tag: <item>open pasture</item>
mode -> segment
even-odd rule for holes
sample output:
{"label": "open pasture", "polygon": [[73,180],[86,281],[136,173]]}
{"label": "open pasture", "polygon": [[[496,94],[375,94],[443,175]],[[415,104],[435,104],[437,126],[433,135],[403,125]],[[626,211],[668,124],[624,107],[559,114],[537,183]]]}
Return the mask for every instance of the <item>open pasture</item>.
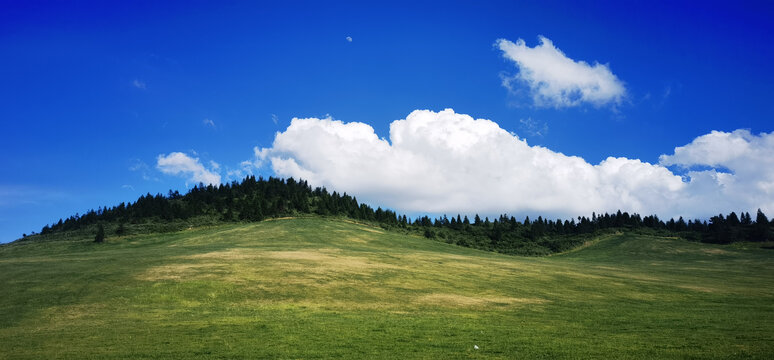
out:
{"label": "open pasture", "polygon": [[735,245],[717,246],[637,234],[607,234],[581,248],[565,254],[539,258],[514,257],[469,249],[341,220],[314,218],[297,218],[203,228],[171,233],[108,238],[106,244],[94,244],[88,240],[21,242],[0,246],[0,358],[319,358],[768,358],[774,351],[774,250]]}

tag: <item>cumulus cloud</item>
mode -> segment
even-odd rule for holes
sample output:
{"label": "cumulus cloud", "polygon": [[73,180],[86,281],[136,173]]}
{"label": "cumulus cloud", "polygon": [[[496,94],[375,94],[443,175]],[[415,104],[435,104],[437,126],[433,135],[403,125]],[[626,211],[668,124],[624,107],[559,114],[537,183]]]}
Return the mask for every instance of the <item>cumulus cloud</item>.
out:
{"label": "cumulus cloud", "polygon": [[514,43],[505,39],[496,40],[496,46],[502,51],[505,58],[514,62],[520,71],[516,75],[503,77],[503,85],[513,91],[514,82],[526,85],[536,106],[555,107],[571,107],[587,103],[597,106],[620,104],[627,94],[624,85],[611,71],[608,65],[600,64],[595,62],[593,66],[583,61],[576,61],[568,57],[560,50],[554,46],[551,40],[542,36],[538,38],[542,44],[531,48],[525,44],[525,40],[519,39]]}
{"label": "cumulus cloud", "polygon": [[186,177],[191,182],[217,185],[221,183],[221,176],[216,172],[206,169],[200,162],[198,158],[194,158],[180,152],[173,152],[167,155],[160,154],[157,158],[157,163],[156,167],[163,173],[171,175]]}
{"label": "cumulus cloud", "polygon": [[687,170],[687,176],[695,183],[707,182],[706,187],[717,184],[716,195],[716,202],[722,202],[738,206],[763,202],[762,207],[774,210],[774,148],[774,132],[755,135],[748,130],[741,129],[731,132],[712,131],[708,134],[698,137],[689,144],[675,148],[674,154],[661,156],[658,161],[665,166],[675,166]]}
{"label": "cumulus cloud", "polygon": [[[757,188],[748,190],[750,196],[740,197],[732,191],[725,191],[729,183],[745,181],[737,178],[743,174],[725,174],[707,170],[694,172],[688,179],[669,171],[666,164],[689,163],[686,150],[676,149],[675,154],[662,157],[662,164],[652,164],[635,159],[610,157],[594,166],[578,156],[569,156],[538,146],[533,146],[489,120],[473,118],[448,109],[440,112],[418,110],[391,124],[389,140],[380,138],[369,125],[356,122],[346,123],[328,118],[294,118],[286,130],[277,134],[271,148],[254,148],[254,165],[270,164],[275,174],[286,177],[304,178],[313,184],[357,195],[359,199],[402,211],[444,213],[489,213],[539,214],[565,217],[621,209],[645,214],[656,213],[662,216],[706,216],[722,211],[760,208],[774,211],[771,189],[773,174],[756,174],[759,180],[769,181]],[[759,137],[751,135],[747,142],[756,141],[751,147],[766,143],[768,158],[774,158],[774,147],[766,134]],[[740,143],[727,142],[728,146],[740,147]],[[732,168],[727,160],[723,165]]]}

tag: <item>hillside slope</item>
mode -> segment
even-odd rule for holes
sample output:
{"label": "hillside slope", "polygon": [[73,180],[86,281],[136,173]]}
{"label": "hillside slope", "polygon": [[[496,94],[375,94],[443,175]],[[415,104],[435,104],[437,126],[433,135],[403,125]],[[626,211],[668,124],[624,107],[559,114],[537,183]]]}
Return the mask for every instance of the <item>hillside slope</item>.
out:
{"label": "hillside slope", "polygon": [[172,233],[109,238],[107,244],[92,244],[89,238],[50,242],[18,242],[0,247],[0,358],[358,358],[578,358],[769,357],[774,349],[774,251],[692,243],[683,240],[624,234],[609,235],[573,252],[544,258],[520,258],[479,251],[339,220],[300,218],[218,226]]}

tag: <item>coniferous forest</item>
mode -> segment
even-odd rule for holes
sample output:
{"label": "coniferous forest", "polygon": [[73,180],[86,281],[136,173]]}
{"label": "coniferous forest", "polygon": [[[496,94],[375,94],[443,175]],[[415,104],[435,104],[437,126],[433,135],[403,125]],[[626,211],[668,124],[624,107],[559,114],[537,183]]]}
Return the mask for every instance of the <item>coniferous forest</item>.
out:
{"label": "coniferous forest", "polygon": [[475,215],[472,219],[461,215],[432,218],[425,216],[413,219],[388,209],[376,208],[358,202],[355,197],[318,187],[314,189],[304,180],[271,178],[265,179],[248,176],[241,183],[235,182],[216,186],[199,184],[184,194],[172,190],[166,195],[143,195],[134,202],[91,210],[82,215],[76,214],[53,224],[44,226],[38,236],[29,237],[25,234],[23,239],[42,238],[56,239],[71,233],[93,232],[100,241],[106,237],[137,233],[174,231],[193,226],[210,225],[226,222],[254,222],[272,218],[309,215],[343,217],[393,230],[404,231],[447,243],[510,254],[531,255],[543,255],[569,250],[586,242],[593,236],[605,232],[627,231],[646,232],[668,236],[677,236],[694,241],[724,244],[740,241],[765,241],[774,239],[774,219],[771,223],[764,213],[758,209],[754,219],[748,212],[713,215],[708,221],[677,219],[662,220],[655,215],[642,216],[638,214],[619,211],[615,213],[593,214],[589,217],[581,216],[575,219],[548,219],[541,217],[519,220],[512,216],[504,215],[491,219]]}

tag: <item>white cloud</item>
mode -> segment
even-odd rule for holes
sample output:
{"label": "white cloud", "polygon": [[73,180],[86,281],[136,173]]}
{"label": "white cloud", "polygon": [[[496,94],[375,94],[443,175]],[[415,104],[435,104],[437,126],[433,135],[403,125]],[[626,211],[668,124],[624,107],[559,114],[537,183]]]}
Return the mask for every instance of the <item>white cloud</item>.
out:
{"label": "white cloud", "polygon": [[166,174],[186,177],[191,182],[217,185],[221,183],[221,178],[219,174],[213,171],[206,169],[200,162],[198,158],[193,158],[181,152],[173,152],[167,155],[160,154],[157,158],[157,169]]}
{"label": "white cloud", "polygon": [[203,124],[206,126],[213,127],[211,128],[216,128],[216,126],[213,120],[206,118],[203,120]]}
{"label": "white cloud", "polygon": [[276,114],[271,114],[271,116],[272,120],[275,125],[278,125],[278,118]]}
{"label": "white cloud", "polygon": [[774,210],[774,132],[755,135],[748,130],[741,129],[731,132],[712,131],[708,134],[698,137],[689,144],[676,148],[673,155],[662,155],[659,159],[660,164],[667,166],[673,165],[687,170],[692,183],[709,183],[703,186],[716,185],[716,201],[740,208],[748,204],[761,203],[760,207]]}
{"label": "white cloud", "polygon": [[347,35],[346,40],[351,43],[353,41],[352,37],[348,36]]}
{"label": "white cloud", "polygon": [[259,168],[263,166],[270,152],[270,149],[264,148],[259,149],[258,147],[254,147],[253,152],[254,152],[254,156],[252,161],[245,161],[241,163],[243,170],[247,166],[251,165],[256,168]]}
{"label": "white cloud", "polygon": [[514,80],[528,86],[534,104],[538,106],[555,107],[569,107],[589,103],[595,106],[601,106],[611,104],[616,105],[621,103],[626,95],[624,84],[612,73],[608,65],[596,63],[592,66],[583,61],[576,61],[568,57],[560,50],[554,46],[550,39],[539,37],[541,44],[532,48],[528,47],[522,39],[518,39],[515,43],[505,39],[500,39],[495,42],[505,58],[514,62],[519,69],[518,75],[503,78],[503,85],[512,90]]}
{"label": "white cloud", "polygon": [[[774,145],[774,136],[765,133],[758,136],[753,135],[747,130],[740,129],[730,133],[718,131],[714,131],[710,133],[696,138],[690,144],[675,148],[674,155],[663,155],[659,158],[659,162],[665,165],[676,165],[684,167],[689,167],[695,165],[703,165],[715,167],[722,166],[732,168],[739,168],[746,164],[757,166],[760,160],[774,162],[770,155],[768,159],[759,157],[768,155]],[[758,157],[758,161],[753,160]]]}
{"label": "white cloud", "polygon": [[139,89],[146,89],[146,85],[144,82],[137,79],[134,79],[132,83],[133,86]]}
{"label": "white cloud", "polygon": [[[691,163],[682,155],[689,152],[677,147],[675,155],[662,157],[662,164],[651,164],[634,159],[610,157],[595,166],[578,157],[564,155],[539,146],[533,146],[489,120],[473,118],[448,109],[440,112],[418,110],[391,124],[389,140],[379,138],[371,126],[359,122],[346,123],[328,118],[294,118],[286,130],[277,134],[271,148],[254,149],[254,165],[270,164],[276,175],[306,179],[312,184],[354,194],[360,199],[399,210],[411,212],[496,214],[505,212],[517,214],[537,214],[567,217],[598,212],[622,210],[662,216],[707,216],[723,211],[753,210],[759,207],[768,212],[774,211],[774,182],[773,166],[750,173],[725,174],[712,171],[695,171],[687,181],[663,166],[674,163]],[[773,136],[764,134],[758,137],[751,135],[745,143],[730,141],[717,146],[725,146],[725,152],[738,153],[737,147],[761,147],[755,155],[769,156],[763,163],[751,156],[744,158],[751,170],[774,159]],[[746,183],[754,178],[761,185],[750,189],[730,188],[729,184]],[[726,159],[724,166],[737,169]]]}

